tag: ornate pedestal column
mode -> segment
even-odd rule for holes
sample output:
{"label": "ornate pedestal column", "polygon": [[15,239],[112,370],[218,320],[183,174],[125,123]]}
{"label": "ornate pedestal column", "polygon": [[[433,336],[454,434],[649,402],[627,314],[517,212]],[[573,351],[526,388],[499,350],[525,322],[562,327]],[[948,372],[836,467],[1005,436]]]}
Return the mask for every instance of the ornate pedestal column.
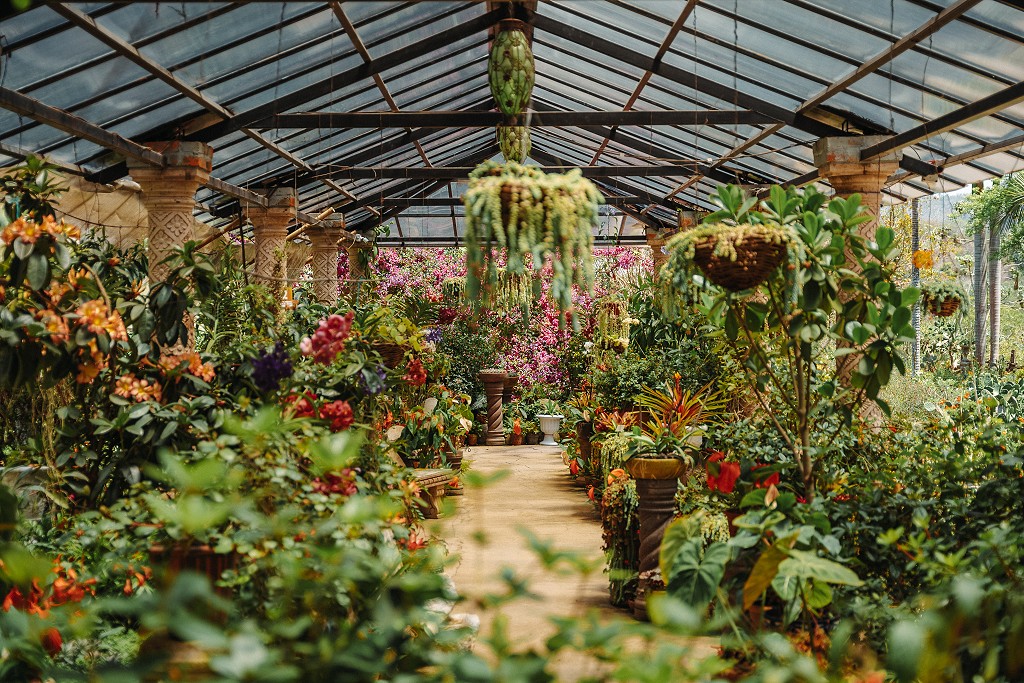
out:
{"label": "ornate pedestal column", "polygon": [[[194,195],[199,186],[208,181],[212,167],[212,148],[202,142],[148,142],[149,147],[164,155],[166,166],[159,168],[128,159],[131,176],[142,187],[142,199],[148,214],[148,276],[150,287],[166,279],[172,268],[162,262],[187,241],[195,240],[193,211],[195,206]],[[186,314],[183,319],[188,339],[181,347],[189,349],[194,347],[194,326],[190,315]]]}
{"label": "ornate pedestal column", "polygon": [[267,286],[272,294],[274,301],[278,303],[282,300],[288,276],[286,246],[288,225],[294,220],[296,213],[296,196],[294,188],[279,188],[267,193],[268,207],[248,204],[247,209],[248,216],[253,225],[255,248],[254,272],[256,281]]}
{"label": "ornate pedestal column", "polygon": [[212,166],[212,149],[205,143],[173,141],[147,143],[153,150],[164,154],[166,165],[162,169],[128,159],[128,164],[132,178],[142,187],[142,199],[148,213],[149,261],[149,277],[151,284],[165,280],[170,268],[160,263],[174,252],[175,248],[194,238],[193,224],[194,196],[198,187],[208,181]]}
{"label": "ornate pedestal column", "polygon": [[638,570],[639,574],[637,593],[633,609],[635,619],[647,620],[647,598],[650,591],[665,589],[659,566],[659,554],[665,530],[674,517],[676,508],[675,501],[679,477],[686,472],[685,462],[675,458],[634,458],[626,461],[626,469],[635,480],[639,502],[638,513],[639,518],[640,542]]}
{"label": "ornate pedestal column", "polygon": [[506,373],[505,379],[503,381],[502,399],[503,403],[510,403],[513,399],[513,393],[517,387],[519,378],[518,375]]}
{"label": "ornate pedestal column", "polygon": [[[901,153],[892,152],[861,162],[861,151],[886,139],[886,136],[861,136],[857,137],[834,137],[822,138],[815,142],[813,149],[815,165],[833,187],[837,196],[846,197],[855,193],[860,194],[862,203],[868,210],[873,219],[858,226],[858,233],[873,241],[877,229],[882,190],[887,178],[898,169]],[[838,357],[837,362],[837,377],[844,385],[849,386],[852,375],[862,356],[859,352]],[[875,411],[875,403],[865,402],[865,417]],[[854,262],[848,266],[855,271],[859,268]]]}
{"label": "ornate pedestal column", "polygon": [[502,398],[505,379],[507,375],[503,370],[493,368],[482,370],[478,375],[484,386],[487,399],[487,431],[485,439],[485,445],[492,446],[504,445]]}
{"label": "ornate pedestal column", "polygon": [[313,291],[317,301],[329,306],[335,306],[338,302],[338,249],[337,242],[341,234],[342,224],[338,221],[322,221],[320,225],[311,227],[307,231],[312,244],[312,251]]}

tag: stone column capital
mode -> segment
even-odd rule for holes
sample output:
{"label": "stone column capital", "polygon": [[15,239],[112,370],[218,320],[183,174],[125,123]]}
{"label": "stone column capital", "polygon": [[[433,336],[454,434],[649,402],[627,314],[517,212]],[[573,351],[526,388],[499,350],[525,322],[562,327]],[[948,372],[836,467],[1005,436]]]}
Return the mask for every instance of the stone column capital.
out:
{"label": "stone column capital", "polygon": [[902,153],[896,150],[872,158],[866,161],[861,161],[861,152],[865,149],[886,140],[889,136],[873,135],[868,136],[828,137],[817,140],[813,146],[813,156],[815,165],[823,176],[834,186],[838,183],[853,183],[868,186],[881,186],[889,176],[897,170]]}

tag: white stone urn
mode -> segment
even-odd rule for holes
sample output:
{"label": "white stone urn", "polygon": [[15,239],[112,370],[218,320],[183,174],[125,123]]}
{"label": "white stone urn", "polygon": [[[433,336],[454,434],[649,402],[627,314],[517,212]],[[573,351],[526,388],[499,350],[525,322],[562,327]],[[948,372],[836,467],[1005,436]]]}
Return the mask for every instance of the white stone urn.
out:
{"label": "white stone urn", "polygon": [[538,419],[540,424],[540,428],[544,435],[543,439],[539,445],[552,446],[558,445],[554,438],[559,429],[561,421],[565,418],[563,415],[553,414],[539,414]]}

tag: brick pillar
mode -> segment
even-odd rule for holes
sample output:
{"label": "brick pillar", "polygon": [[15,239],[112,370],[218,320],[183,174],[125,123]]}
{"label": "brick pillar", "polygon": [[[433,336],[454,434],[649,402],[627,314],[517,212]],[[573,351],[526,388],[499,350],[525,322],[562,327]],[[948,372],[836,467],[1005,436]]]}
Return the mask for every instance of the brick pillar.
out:
{"label": "brick pillar", "polygon": [[[873,240],[878,226],[882,189],[887,178],[897,170],[901,153],[893,151],[867,161],[860,160],[861,150],[885,140],[888,136],[862,136],[858,137],[830,137],[817,140],[813,148],[814,161],[822,176],[826,178],[833,187],[837,196],[846,197],[855,193],[860,194],[862,203],[868,210],[873,219],[858,226],[857,232],[868,239]],[[842,384],[849,386],[851,377],[861,358],[861,354],[855,353],[838,357],[837,362],[837,378]],[[861,411],[864,418],[875,418],[881,415],[873,403],[867,401]],[[859,270],[856,264],[851,262],[849,268]]]}
{"label": "brick pillar", "polygon": [[310,227],[307,231],[312,244],[312,253],[313,289],[314,295],[318,302],[331,306],[337,305],[339,296],[338,291],[338,247],[337,242],[341,235],[342,223],[337,221],[324,220],[318,225]]}
{"label": "brick pillar", "polygon": [[858,226],[858,232],[869,239],[874,239],[881,203],[882,189],[887,178],[897,170],[901,153],[891,152],[864,162],[860,160],[861,150],[886,140],[888,136],[862,136],[858,137],[830,137],[819,139],[813,146],[814,161],[822,176],[826,178],[835,190],[836,196],[845,197],[858,192],[861,196],[862,204],[866,206],[873,218],[868,222]]}
{"label": "brick pillar", "polygon": [[170,269],[161,262],[173,253],[174,249],[195,238],[193,212],[195,205],[194,195],[199,186],[207,182],[212,166],[212,149],[203,142],[148,142],[150,148],[165,155],[165,167],[158,168],[128,159],[131,176],[142,188],[142,199],[148,213],[149,261],[149,279],[151,284],[165,280]]}
{"label": "brick pillar", "polygon": [[278,188],[267,193],[268,207],[251,204],[247,205],[247,214],[253,225],[255,248],[255,277],[256,281],[267,286],[276,302],[282,301],[288,273],[286,252],[287,226],[294,220],[296,213],[296,196],[294,188]]}
{"label": "brick pillar", "polygon": [[651,248],[654,265],[653,270],[655,277],[659,275],[662,268],[669,259],[669,254],[663,250],[669,238],[675,234],[673,232],[647,229],[646,234],[647,245]]}

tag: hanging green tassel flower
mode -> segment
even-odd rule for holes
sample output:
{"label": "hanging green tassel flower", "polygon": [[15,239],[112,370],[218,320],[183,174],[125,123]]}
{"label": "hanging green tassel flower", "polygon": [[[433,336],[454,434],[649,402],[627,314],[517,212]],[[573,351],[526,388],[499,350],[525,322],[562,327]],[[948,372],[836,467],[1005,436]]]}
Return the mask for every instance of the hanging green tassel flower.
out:
{"label": "hanging green tassel flower", "polygon": [[499,110],[508,116],[518,115],[525,109],[531,98],[535,75],[534,60],[530,46],[523,28],[525,24],[518,20],[511,19],[501,21],[493,41],[488,64],[488,75],[491,92]]}
{"label": "hanging green tassel flower", "polygon": [[496,129],[499,148],[505,160],[523,163],[528,156],[531,148],[531,139],[529,128],[524,126],[500,126]]}

